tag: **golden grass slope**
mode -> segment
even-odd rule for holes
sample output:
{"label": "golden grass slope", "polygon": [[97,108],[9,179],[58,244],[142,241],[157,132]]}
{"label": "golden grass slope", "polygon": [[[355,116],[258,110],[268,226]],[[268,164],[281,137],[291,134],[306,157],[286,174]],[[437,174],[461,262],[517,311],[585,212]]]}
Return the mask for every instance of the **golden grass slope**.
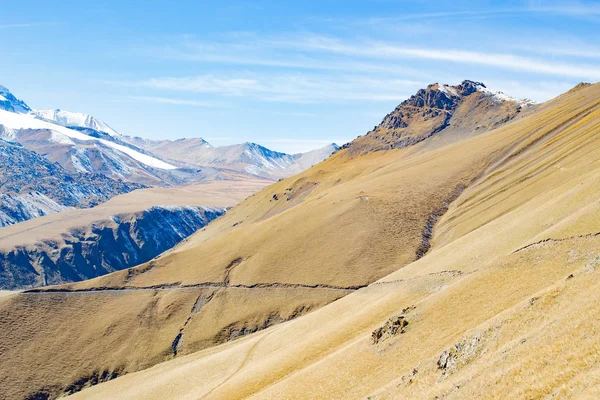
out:
{"label": "golden grass slope", "polygon": [[[595,398],[600,393],[599,272],[600,221],[597,216],[600,185],[600,88],[599,84],[566,94],[544,106],[534,115],[490,133],[432,154],[415,156],[428,158],[430,163],[438,157],[450,163],[455,147],[472,156],[484,151],[499,155],[454,203],[435,230],[433,250],[424,257],[366,287],[305,316],[214,348],[205,350],[82,391],[72,398],[100,399],[233,398],[425,398]],[[371,332],[399,313],[409,322],[404,333],[386,336],[383,341],[372,343]]]}
{"label": "golden grass slope", "polygon": [[[420,152],[415,148],[373,153],[353,158],[344,150],[302,174],[276,183],[251,197],[171,251],[148,263],[132,269],[56,289],[65,292],[27,293],[0,301],[0,328],[11,333],[0,338],[4,354],[0,362],[0,390],[16,397],[46,395],[52,398],[122,374],[133,372],[172,358],[180,356],[198,351],[286,320],[329,303],[414,261],[427,250],[430,229],[452,199],[505,153],[506,149],[525,139],[521,131],[512,131],[478,142],[469,142],[440,150]],[[211,297],[198,313],[189,311],[208,290],[218,290],[223,297]],[[94,323],[78,312],[80,300],[97,306],[93,315]],[[54,305],[41,312],[32,311],[46,303]],[[186,293],[184,299],[175,301],[176,297],[171,291]],[[32,340],[31,326],[37,333]]]}

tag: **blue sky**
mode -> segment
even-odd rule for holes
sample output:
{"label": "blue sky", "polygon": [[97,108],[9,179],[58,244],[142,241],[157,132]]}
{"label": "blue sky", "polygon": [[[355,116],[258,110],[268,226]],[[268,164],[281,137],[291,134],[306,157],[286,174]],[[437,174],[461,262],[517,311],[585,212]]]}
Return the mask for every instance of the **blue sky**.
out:
{"label": "blue sky", "polygon": [[93,114],[122,133],[157,139],[201,136],[216,146],[251,141],[286,152],[306,151],[333,141],[342,143],[368,131],[405,98],[432,82],[456,84],[465,79],[480,80],[493,90],[500,90],[510,95],[544,101],[562,93],[581,81],[600,82],[600,2],[580,2],[404,1],[400,0],[240,1],[67,1],[53,2],[32,0],[27,2],[0,1],[0,83],[35,108],[59,108]]}

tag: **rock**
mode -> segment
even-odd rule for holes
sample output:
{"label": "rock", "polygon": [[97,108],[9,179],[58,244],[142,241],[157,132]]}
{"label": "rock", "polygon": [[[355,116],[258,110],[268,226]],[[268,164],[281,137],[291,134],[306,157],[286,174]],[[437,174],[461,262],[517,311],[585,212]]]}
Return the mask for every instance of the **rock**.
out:
{"label": "rock", "polygon": [[376,344],[391,337],[404,333],[405,329],[408,325],[408,321],[406,320],[404,315],[395,315],[397,316],[390,317],[382,327],[378,328],[372,332],[372,338],[373,344]]}
{"label": "rock", "polygon": [[79,281],[96,277],[144,263],[159,255],[224,213],[226,209],[185,206],[162,206],[131,214],[121,214],[104,221],[97,221],[92,226],[77,228],[62,234],[63,241],[44,241],[8,250],[0,251],[0,289],[17,289],[28,288]]}

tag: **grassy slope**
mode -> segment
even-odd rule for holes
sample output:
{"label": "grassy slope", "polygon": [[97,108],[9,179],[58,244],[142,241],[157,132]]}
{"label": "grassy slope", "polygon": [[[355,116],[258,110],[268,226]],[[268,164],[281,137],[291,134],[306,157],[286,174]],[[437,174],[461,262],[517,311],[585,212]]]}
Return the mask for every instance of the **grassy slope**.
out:
{"label": "grassy slope", "polygon": [[[437,151],[394,162],[393,151],[373,160],[370,179],[346,192],[348,204],[359,189],[378,201],[389,196],[418,191],[417,180],[401,185],[410,168],[431,173],[433,164],[463,171],[470,180],[476,169],[485,170],[453,205],[436,227],[433,252],[370,285],[308,315],[227,344],[192,354],[81,392],[76,398],[240,398],[254,395],[258,398],[397,398],[536,398],[554,395],[592,397],[598,395],[600,338],[598,331],[600,277],[595,268],[600,264],[598,202],[600,189],[600,89],[598,85],[567,94],[550,103],[531,116],[486,135]],[[416,307],[405,313],[409,324],[406,332],[375,345],[371,343],[370,332],[410,305]],[[444,350],[451,350],[453,364],[444,372],[436,363]],[[372,236],[371,217],[357,221],[353,231],[365,230]],[[461,166],[462,159],[476,160],[480,154],[488,154],[471,169]],[[318,256],[328,244],[351,231],[342,231],[319,247]],[[372,248],[386,241],[370,236]],[[400,250],[388,254],[398,262]],[[181,253],[192,252],[192,246],[183,246]],[[267,269],[264,278],[276,277]],[[185,280],[190,267],[182,269]],[[428,186],[437,179],[424,179]],[[351,182],[360,182],[360,172]],[[497,156],[491,165],[489,154]],[[458,182],[451,181],[446,190]]]}
{"label": "grassy slope", "polygon": [[[80,290],[99,288],[148,287],[158,285],[195,285],[208,282],[221,285],[222,301],[210,300],[200,313],[190,313],[190,305],[206,290],[202,288],[173,288],[187,293],[185,300],[174,301],[174,294],[165,298],[164,291],[108,291],[71,294],[23,294],[0,302],[0,328],[12,332],[0,340],[5,352],[0,368],[6,378],[0,380],[0,389],[17,395],[43,392],[55,396],[72,383],[106,371],[131,372],[173,357],[172,344],[181,328],[185,327],[178,355],[188,354],[226,341],[238,332],[251,332],[319,307],[347,294],[353,290],[331,290],[328,286],[353,289],[370,283],[414,261],[421,246],[424,226],[455,194],[456,188],[471,182],[509,146],[522,138],[513,133],[492,139],[486,147],[454,147],[411,156],[415,148],[373,153],[350,159],[344,151],[298,176],[278,182],[243,202],[217,221],[154,261],[134,269],[63,287]],[[100,304],[94,313],[94,324],[77,309],[82,295],[91,304]],[[276,288],[244,289],[232,286],[266,284]],[[54,306],[41,312],[31,311],[50,301]],[[30,326],[36,333],[32,340]]]}

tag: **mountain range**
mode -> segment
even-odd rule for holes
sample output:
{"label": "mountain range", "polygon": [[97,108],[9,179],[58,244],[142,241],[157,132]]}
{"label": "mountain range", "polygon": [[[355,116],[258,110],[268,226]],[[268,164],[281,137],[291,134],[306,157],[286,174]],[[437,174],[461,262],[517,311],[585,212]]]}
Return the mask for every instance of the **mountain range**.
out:
{"label": "mountain range", "polygon": [[[216,179],[235,180],[239,174],[253,175],[274,180],[295,173],[307,164],[302,154],[291,155],[272,151],[262,146],[252,143],[221,147],[213,147],[201,138],[180,139],[175,141],[165,140],[157,141],[122,135],[105,123],[90,115],[57,109],[51,110],[34,110],[4,87],[0,87],[0,139],[20,143],[26,147],[43,155],[53,162],[58,162],[67,170],[73,172],[102,173],[108,177],[149,185],[174,185]],[[331,144],[308,156],[314,162],[321,161],[337,149],[337,145]],[[315,153],[324,158],[316,158]]]}
{"label": "mountain range", "polygon": [[100,174],[92,174],[85,172],[68,172],[59,163],[52,163],[44,157],[16,143],[10,143],[0,139],[0,156],[3,160],[0,164],[0,227],[49,214],[62,211],[74,207],[92,207],[104,202],[116,195],[130,192],[145,186],[139,184],[112,179]]}
{"label": "mountain range", "polygon": [[340,148],[334,143],[306,153],[289,154],[273,151],[254,143],[245,143],[229,146],[213,147],[207,142],[200,138],[185,138],[172,141],[171,140],[155,141],[138,138],[128,138],[124,140],[174,163],[180,162],[192,165],[203,165],[218,168],[224,168],[242,172],[262,177],[280,178],[300,172],[323,160]]}
{"label": "mountain range", "polygon": [[1,172],[5,183],[2,188],[0,207],[0,227],[74,207],[90,207],[105,201],[113,196],[148,186],[170,186],[221,180],[236,182],[257,179],[276,179],[294,174],[326,158],[338,148],[333,144],[309,153],[291,155],[272,151],[253,143],[222,147],[213,147],[200,138],[156,141],[122,135],[100,120],[90,115],[57,109],[49,110],[34,110],[4,87],[0,85],[0,147],[5,158]]}

